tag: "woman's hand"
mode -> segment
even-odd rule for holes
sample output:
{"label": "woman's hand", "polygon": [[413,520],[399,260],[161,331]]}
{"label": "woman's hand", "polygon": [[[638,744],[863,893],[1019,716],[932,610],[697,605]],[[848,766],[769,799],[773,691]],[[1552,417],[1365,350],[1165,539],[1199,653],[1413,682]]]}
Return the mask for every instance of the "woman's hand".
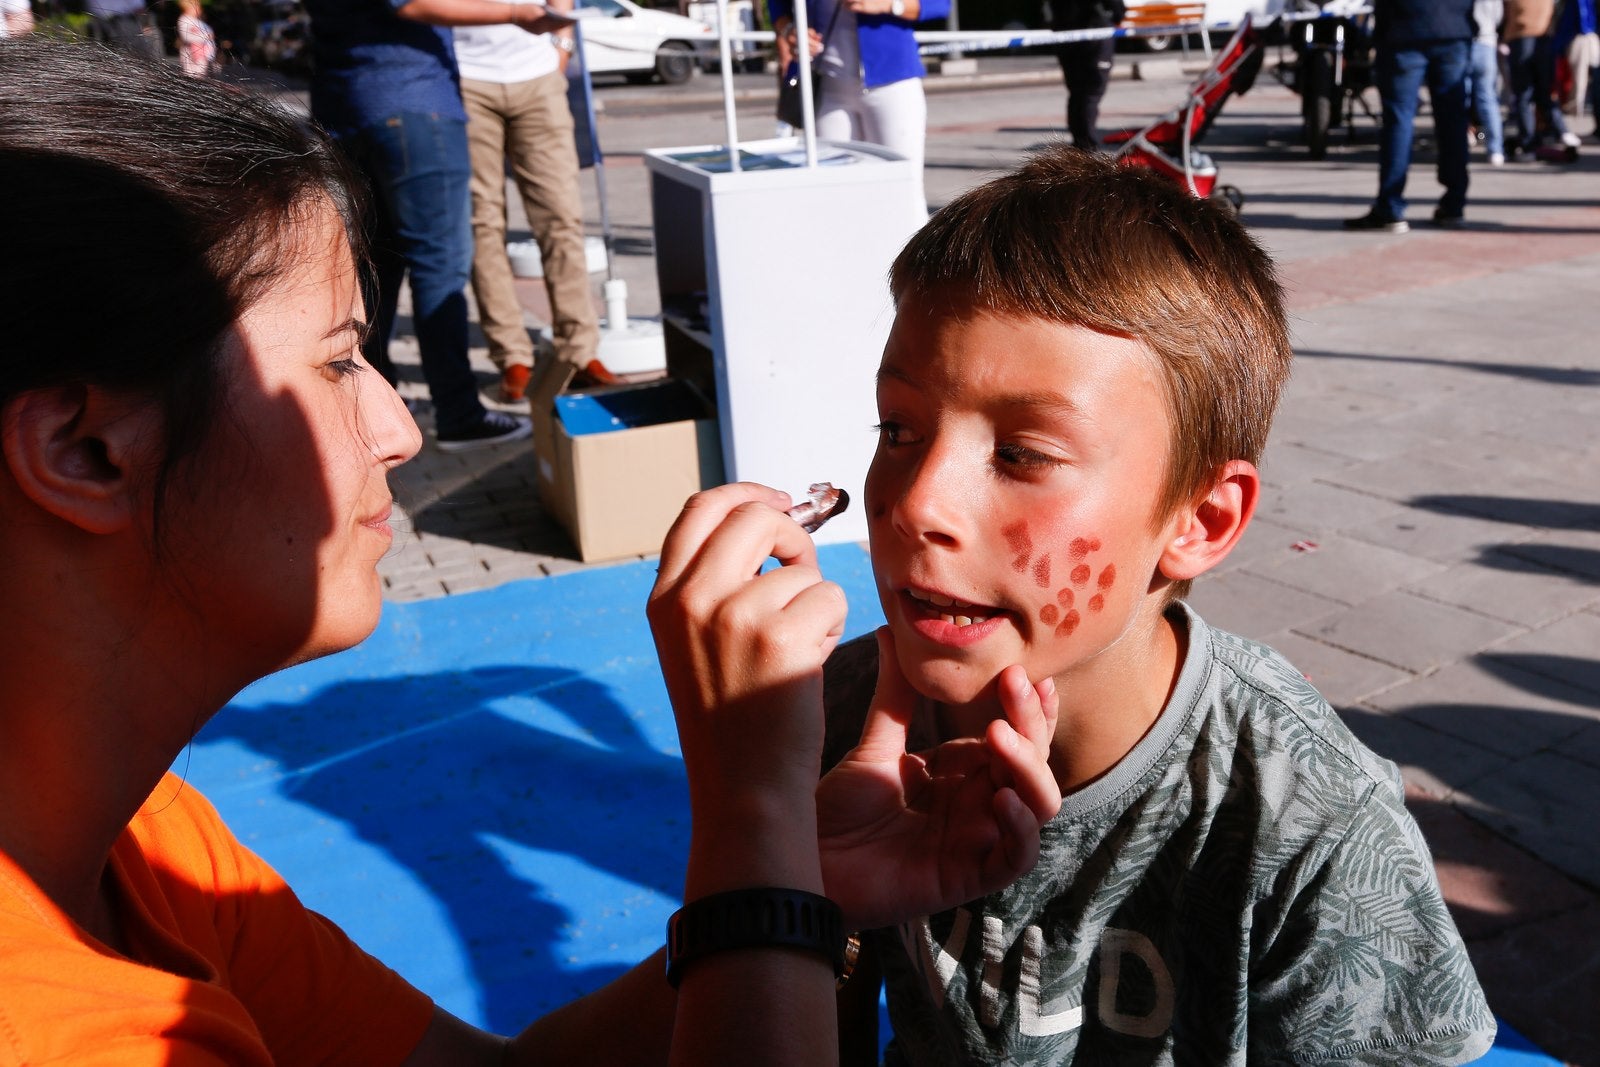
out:
{"label": "woman's hand", "polygon": [[1058,811],[1062,795],[1046,760],[1056,723],[1057,701],[1053,679],[1032,686],[1020,665],[1007,668],[996,683],[1004,718],[991,722],[983,738],[958,738],[916,755],[906,753],[907,732],[919,698],[901,673],[889,629],[879,629],[879,679],[860,742],[820,783],[817,792],[818,828],[826,893],[840,905],[850,928],[873,928],[940,911],[1000,889],[1031,869],[1038,856],[1040,828]]}
{"label": "woman's hand", "polygon": [[843,0],[843,6],[856,14],[881,15],[894,15],[907,21],[916,22],[920,9],[920,0],[903,0],[900,13],[896,13],[894,0]]}
{"label": "woman's hand", "polygon": [[[798,37],[796,26],[792,20],[781,20],[775,31],[775,44],[779,69],[785,69],[796,58]],[[815,28],[808,26],[809,54],[814,59],[824,50],[824,40]]]}
{"label": "woman's hand", "polygon": [[[695,843],[691,851],[691,879],[761,884],[754,869],[770,861],[780,868],[765,871],[766,884],[804,888],[799,870],[784,871],[784,852],[806,852],[812,880],[816,869],[814,802],[823,736],[822,665],[843,634],[846,606],[842,589],[820,577],[813,541],[784,511],[792,502],[787,494],[748,483],[721,487],[693,496],[665,539],[657,578],[647,610],[677,724],[689,781]],[[782,566],[760,574],[768,557],[775,557]],[[701,893],[731,887],[701,884]],[[769,843],[775,846],[771,857],[758,856]],[[713,842],[732,846],[720,856]]]}

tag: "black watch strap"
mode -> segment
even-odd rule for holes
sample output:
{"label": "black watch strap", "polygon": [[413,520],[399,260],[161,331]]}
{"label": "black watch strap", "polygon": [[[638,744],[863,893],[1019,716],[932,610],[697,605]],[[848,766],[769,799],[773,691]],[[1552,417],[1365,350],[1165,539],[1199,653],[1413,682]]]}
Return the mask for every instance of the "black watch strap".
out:
{"label": "black watch strap", "polygon": [[700,957],[727,950],[763,947],[788,947],[815,952],[831,962],[836,978],[845,972],[845,939],[840,908],[826,897],[803,891],[765,887],[736,890],[715,894],[691,902],[672,915],[667,924],[667,981],[677,988],[685,967]]}

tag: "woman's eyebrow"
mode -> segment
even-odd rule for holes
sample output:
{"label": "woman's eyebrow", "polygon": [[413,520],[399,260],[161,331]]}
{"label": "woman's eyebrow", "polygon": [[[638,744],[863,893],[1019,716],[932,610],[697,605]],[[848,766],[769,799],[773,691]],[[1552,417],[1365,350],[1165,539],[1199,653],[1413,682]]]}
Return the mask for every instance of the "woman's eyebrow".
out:
{"label": "woman's eyebrow", "polygon": [[347,333],[353,333],[358,341],[365,340],[369,328],[369,324],[355,317],[351,317],[337,324],[324,335],[323,340],[332,340],[338,338]]}

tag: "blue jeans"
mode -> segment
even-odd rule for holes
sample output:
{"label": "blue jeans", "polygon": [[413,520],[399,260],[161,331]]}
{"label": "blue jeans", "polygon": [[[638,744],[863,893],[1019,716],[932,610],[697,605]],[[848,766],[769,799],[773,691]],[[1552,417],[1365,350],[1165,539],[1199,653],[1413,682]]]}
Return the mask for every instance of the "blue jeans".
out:
{"label": "blue jeans", "polygon": [[373,268],[366,294],[372,328],[363,354],[392,382],[396,377],[387,352],[393,329],[401,284],[409,271],[415,329],[423,372],[435,408],[437,432],[446,436],[468,429],[483,419],[484,411],[468,356],[468,314],[465,294],[472,258],[469,187],[471,172],[464,121],[429,114],[401,113],[340,137],[350,156],[367,177],[373,196],[371,256]]}
{"label": "blue jeans", "polygon": [[1519,38],[1508,41],[1508,67],[1513,109],[1517,124],[1516,148],[1531,152],[1544,138],[1536,128],[1536,111],[1546,120],[1548,133],[1559,139],[1566,131],[1563,115],[1553,90],[1554,58],[1551,37]]}
{"label": "blue jeans", "polygon": [[1394,219],[1403,219],[1406,205],[1404,195],[1413,139],[1413,128],[1423,82],[1427,83],[1434,119],[1438,179],[1445,191],[1438,204],[1441,214],[1460,216],[1464,211],[1468,182],[1467,158],[1468,153],[1466,76],[1469,62],[1469,40],[1424,42],[1402,47],[1379,46],[1376,79],[1384,110],[1379,159],[1379,192],[1374,207],[1378,214]]}
{"label": "blue jeans", "polygon": [[1471,46],[1469,73],[1469,95],[1484,135],[1486,151],[1491,155],[1504,153],[1503,127],[1499,95],[1499,74],[1497,48],[1493,42],[1474,41]]}

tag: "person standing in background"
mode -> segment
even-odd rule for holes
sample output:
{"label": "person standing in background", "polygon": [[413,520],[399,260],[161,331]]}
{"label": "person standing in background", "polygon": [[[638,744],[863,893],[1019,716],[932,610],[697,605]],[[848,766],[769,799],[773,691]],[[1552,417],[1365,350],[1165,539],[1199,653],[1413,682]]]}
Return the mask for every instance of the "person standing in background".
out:
{"label": "person standing in background", "polygon": [[[915,205],[924,218],[927,210],[922,174],[925,151],[927,107],[921,80],[925,74],[912,29],[917,21],[948,17],[950,0],[807,0],[807,19],[810,52],[820,69],[822,90],[816,105],[817,137],[832,141],[852,140],[880,144],[913,163]],[[798,47],[793,16],[793,0],[768,0],[768,10],[775,31],[779,69],[786,69]],[[825,42],[821,31],[830,27]]]}
{"label": "person standing in background", "polygon": [[424,374],[435,410],[435,444],[443,452],[461,451],[530,437],[530,420],[483,408],[468,357],[468,318],[465,291],[472,257],[469,184],[471,173],[458,75],[449,27],[506,24],[536,35],[571,24],[537,3],[510,4],[489,0],[310,0],[315,67],[311,97],[312,117],[337,139],[367,180],[375,202],[372,258],[374,279],[367,304],[370,326],[363,344],[365,358],[392,383],[398,378],[388,354],[402,280],[409,274],[414,324]]}
{"label": "person standing in background", "polygon": [[[1097,130],[1100,105],[1107,90],[1113,66],[1115,39],[1109,35],[1097,40],[1069,42],[1059,46],[1057,56],[1063,75],[1067,97],[1066,113],[1067,127],[1074,145],[1087,151],[1099,150],[1100,144]],[[1072,30],[1114,28],[1124,19],[1126,8],[1122,0],[1052,0],[1051,27],[1056,30]]]}
{"label": "person standing in background", "polygon": [[22,37],[32,33],[34,26],[34,20],[29,0],[0,0],[0,39],[11,37]]}
{"label": "person standing in background", "polygon": [[[461,75],[461,94],[468,117],[473,237],[472,285],[490,357],[501,372],[500,399],[509,403],[525,400],[535,355],[506,251],[506,165],[507,159],[542,261],[544,280],[551,310],[554,357],[576,369],[580,384],[610,384],[617,379],[596,360],[600,329],[588,277],[574,122],[567,100],[565,71],[575,44],[571,31],[534,36],[508,25],[456,27],[453,41]],[[551,9],[569,11],[571,0],[552,0]]]}
{"label": "person standing in background", "polygon": [[1377,0],[1375,7],[1376,81],[1384,110],[1379,155],[1379,191],[1368,214],[1343,221],[1346,229],[1397,234],[1408,232],[1404,196],[1421,88],[1426,81],[1433,112],[1437,175],[1444,192],[1431,218],[1436,226],[1455,227],[1462,225],[1468,184],[1467,72],[1474,31],[1472,0]]}
{"label": "person standing in background", "polygon": [[90,38],[109,47],[159,60],[163,53],[160,36],[148,14],[144,0],[88,0],[86,11],[90,17],[88,32]]}
{"label": "person standing in background", "polygon": [[1567,148],[1576,150],[1580,138],[1567,130],[1554,90],[1554,52],[1552,36],[1555,12],[1555,0],[1506,0],[1504,36],[1508,49],[1508,67],[1513,112],[1516,122],[1516,138],[1510,142],[1508,155],[1513,159],[1523,154],[1532,155],[1547,140],[1555,140]]}
{"label": "person standing in background", "polygon": [[1469,70],[1469,100],[1478,120],[1490,166],[1502,166],[1505,162],[1503,128],[1499,88],[1499,27],[1504,15],[1504,0],[1474,0],[1473,15],[1476,25],[1476,34],[1471,46]]}
{"label": "person standing in background", "polygon": [[195,77],[204,77],[211,73],[216,59],[216,45],[213,31],[203,18],[200,0],[180,0],[180,16],[177,22],[178,54],[181,68],[185,74]]}

